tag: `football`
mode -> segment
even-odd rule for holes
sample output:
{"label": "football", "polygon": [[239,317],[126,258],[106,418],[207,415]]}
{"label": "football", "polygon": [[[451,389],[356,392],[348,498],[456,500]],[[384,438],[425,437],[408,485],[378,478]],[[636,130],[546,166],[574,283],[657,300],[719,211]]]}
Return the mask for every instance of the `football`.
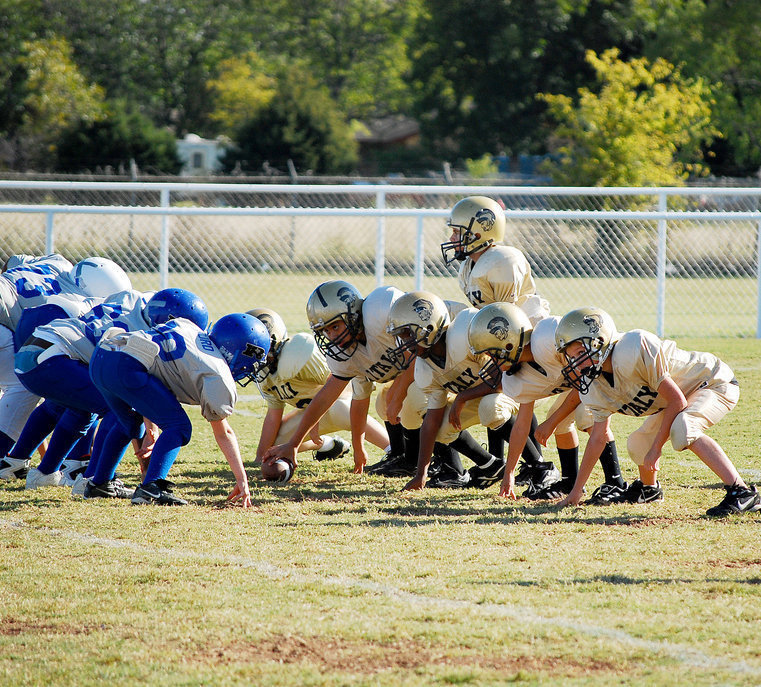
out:
{"label": "football", "polygon": [[268,464],[264,463],[262,466],[262,477],[266,480],[281,483],[286,483],[290,480],[293,473],[293,468],[286,460],[278,459],[274,463]]}

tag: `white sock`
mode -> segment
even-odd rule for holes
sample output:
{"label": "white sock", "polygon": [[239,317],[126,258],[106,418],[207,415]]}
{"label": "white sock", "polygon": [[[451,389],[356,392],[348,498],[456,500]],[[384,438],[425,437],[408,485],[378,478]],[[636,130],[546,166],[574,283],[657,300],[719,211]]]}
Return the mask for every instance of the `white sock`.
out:
{"label": "white sock", "polygon": [[326,452],[330,450],[335,446],[335,439],[331,436],[321,437],[323,441],[322,446],[316,452]]}

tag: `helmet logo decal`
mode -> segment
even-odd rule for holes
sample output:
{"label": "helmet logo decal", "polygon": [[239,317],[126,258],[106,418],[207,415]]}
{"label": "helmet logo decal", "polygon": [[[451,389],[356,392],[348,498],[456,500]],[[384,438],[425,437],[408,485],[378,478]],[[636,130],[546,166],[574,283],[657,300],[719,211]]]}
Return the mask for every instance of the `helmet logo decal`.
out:
{"label": "helmet logo decal", "polygon": [[271,333],[274,327],[274,322],[272,317],[268,314],[264,313],[260,313],[257,317],[265,326]]}
{"label": "helmet logo decal", "polygon": [[487,208],[483,208],[475,213],[475,221],[482,227],[487,230],[491,230],[496,221],[496,217],[493,211]]}
{"label": "helmet logo decal", "polygon": [[509,331],[509,322],[503,317],[493,317],[487,325],[487,330],[500,341],[506,341]]}
{"label": "helmet logo decal", "polygon": [[422,322],[429,322],[433,314],[433,305],[430,301],[421,298],[415,301],[412,305],[413,309],[417,314]]}
{"label": "helmet logo decal", "polygon": [[590,335],[596,336],[600,331],[602,325],[600,316],[597,314],[591,314],[583,316],[583,323],[588,327]]}
{"label": "helmet logo decal", "polygon": [[258,355],[260,348],[249,342],[247,342],[245,347],[243,351],[240,353],[244,356],[256,359]]}
{"label": "helmet logo decal", "polygon": [[352,308],[356,301],[356,295],[349,289],[343,286],[337,293],[338,299],[345,303],[347,307]]}

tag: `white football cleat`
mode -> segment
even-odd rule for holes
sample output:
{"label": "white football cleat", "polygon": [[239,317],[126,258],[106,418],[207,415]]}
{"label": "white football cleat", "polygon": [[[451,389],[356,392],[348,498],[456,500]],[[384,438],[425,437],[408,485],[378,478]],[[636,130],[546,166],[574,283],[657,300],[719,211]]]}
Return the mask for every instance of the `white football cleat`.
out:
{"label": "white football cleat", "polygon": [[21,458],[13,458],[9,456],[5,456],[0,461],[0,479],[8,481],[16,479],[25,479],[30,465],[30,460]]}
{"label": "white football cleat", "polygon": [[60,486],[63,478],[62,473],[59,471],[49,474],[45,474],[41,472],[36,468],[31,468],[28,473],[26,479],[26,490],[33,490],[41,487],[56,486]]}
{"label": "white football cleat", "polygon": [[72,496],[79,496],[84,497],[84,493],[88,480],[89,479],[85,478],[83,473],[79,473],[76,477],[74,482],[72,486]]}
{"label": "white football cleat", "polygon": [[61,466],[61,471],[63,475],[62,485],[65,486],[73,487],[78,476],[84,473],[89,463],[89,458],[85,460],[66,459]]}

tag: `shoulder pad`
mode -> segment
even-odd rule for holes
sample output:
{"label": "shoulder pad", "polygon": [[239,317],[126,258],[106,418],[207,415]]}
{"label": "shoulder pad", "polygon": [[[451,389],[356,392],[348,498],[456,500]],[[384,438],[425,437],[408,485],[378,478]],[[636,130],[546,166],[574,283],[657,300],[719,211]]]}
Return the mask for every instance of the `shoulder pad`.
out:
{"label": "shoulder pad", "polygon": [[474,308],[465,308],[457,315],[447,330],[447,336],[446,343],[448,356],[451,361],[455,363],[465,360],[470,354],[470,347],[467,334],[469,325],[474,316],[479,312]]}
{"label": "shoulder pad", "polygon": [[524,254],[518,249],[511,246],[493,246],[482,255],[474,266],[472,275],[473,279],[488,274],[491,281],[513,281],[515,272],[525,272],[530,270],[530,266]]}
{"label": "shoulder pad", "polygon": [[323,355],[319,350],[312,335],[307,333],[298,333],[285,342],[278,358],[277,375],[285,380],[296,376],[309,361],[314,357],[318,357],[321,361],[322,365],[326,365]]}

